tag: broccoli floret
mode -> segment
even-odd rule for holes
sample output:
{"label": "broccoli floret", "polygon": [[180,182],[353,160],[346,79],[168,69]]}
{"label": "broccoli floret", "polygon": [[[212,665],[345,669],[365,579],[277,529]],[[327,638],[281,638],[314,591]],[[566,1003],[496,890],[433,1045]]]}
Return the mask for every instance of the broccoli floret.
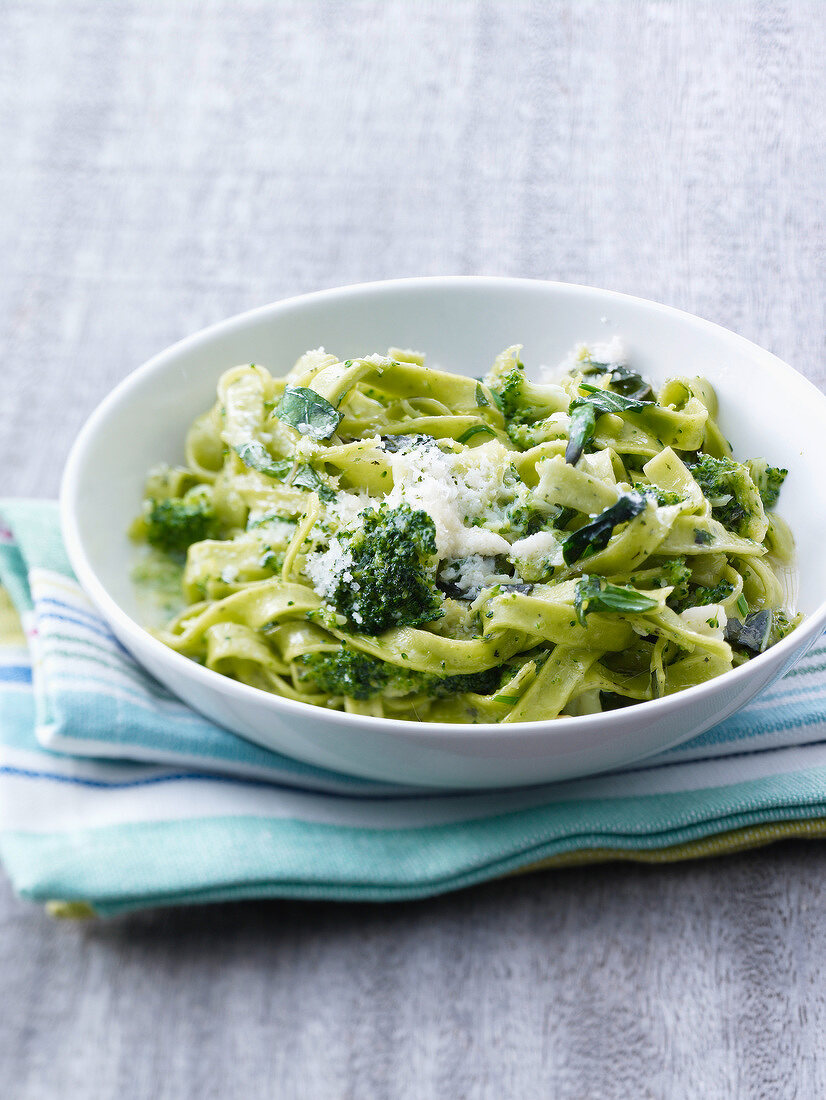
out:
{"label": "broccoli floret", "polygon": [[669,506],[679,503],[684,499],[680,494],[664,490],[654,485],[639,484],[635,487],[645,495],[650,497],[660,506]]}
{"label": "broccoli floret", "polygon": [[508,370],[503,372],[496,378],[489,376],[488,384],[499,407],[506,419],[517,418],[526,411],[523,396],[523,392],[526,382],[523,364],[517,363]]}
{"label": "broccoli floret", "polygon": [[692,586],[687,595],[675,599],[673,595],[669,598],[668,603],[675,611],[679,612],[688,608],[721,603],[730,596],[733,591],[733,585],[726,581],[721,581],[712,587],[700,586]]}
{"label": "broccoli floret", "polygon": [[400,669],[381,660],[345,646],[337,651],[304,655],[301,663],[300,678],[304,681],[310,680],[318,690],[331,695],[347,696],[357,700],[367,700],[383,694],[391,694],[396,697],[419,693],[439,698],[459,693],[471,692],[481,694],[491,694],[501,686],[502,670],[496,668],[472,674],[450,676],[441,678],[413,670]]}
{"label": "broccoli floret", "polygon": [[341,532],[338,537],[348,558],[347,568],[336,581],[329,598],[335,608],[360,630],[370,634],[378,634],[395,626],[418,626],[440,617],[442,599],[429,572],[436,556],[435,525],[426,512],[413,510],[404,504],[393,510],[382,504],[378,509],[367,509],[362,516],[362,526],[354,531]]}
{"label": "broccoli floret", "polygon": [[517,358],[518,346],[504,350],[496,359],[490,371],[484,380],[493,395],[496,404],[503,415],[507,432],[515,446],[521,449],[528,449],[536,443],[531,429],[551,414],[561,410],[558,388],[533,383],[526,377],[523,364]]}
{"label": "broccoli floret", "polygon": [[704,494],[712,502],[712,515],[727,528],[739,534],[746,534],[749,522],[757,495],[748,467],[729,458],[716,458],[702,453],[698,462],[690,466],[691,472]]}
{"label": "broccoli floret", "polygon": [[691,576],[691,569],[687,566],[685,558],[666,559],[658,568],[661,575],[650,584],[652,588],[672,587],[673,591],[668,600],[669,604],[685,599],[688,594],[688,583]]}
{"label": "broccoli floret", "polygon": [[317,653],[306,655],[302,661],[301,678],[312,680],[318,690],[331,695],[343,695],[358,700],[366,700],[381,694],[389,683],[392,667],[384,662],[358,651],[343,647],[337,651],[330,653]]}
{"label": "broccoli floret", "polygon": [[162,500],[151,500],[146,502],[145,511],[146,539],[153,546],[168,553],[185,553],[189,545],[215,536],[217,532],[217,523],[211,499],[203,490],[193,489],[182,497],[173,497]]}
{"label": "broccoli floret", "polygon": [[748,464],[752,479],[758,490],[765,510],[770,510],[775,507],[783,484],[788,474],[786,469],[770,466],[762,459],[750,460]]}
{"label": "broccoli floret", "polygon": [[455,675],[442,678],[430,677],[427,689],[429,693],[438,697],[444,697],[452,694],[469,692],[484,695],[492,694],[500,688],[502,680],[502,668],[492,668],[476,673]]}

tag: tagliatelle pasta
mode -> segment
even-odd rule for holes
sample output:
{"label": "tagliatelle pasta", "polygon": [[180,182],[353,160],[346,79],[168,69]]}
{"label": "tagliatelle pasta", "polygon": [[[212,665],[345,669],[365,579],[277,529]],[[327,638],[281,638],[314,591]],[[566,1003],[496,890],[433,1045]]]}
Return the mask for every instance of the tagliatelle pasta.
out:
{"label": "tagliatelle pasta", "polygon": [[274,377],[261,365],[234,366],[220,378],[216,404],[195,421],[186,439],[186,466],[157,468],[149,474],[143,510],[131,533],[170,563],[180,563],[180,611],[158,634],[167,645],[218,672],[294,700],[375,716],[462,723],[531,721],[596,712],[667,695],[717,676],[772,645],[795,625],[784,583],[793,559],[793,537],[773,508],[786,473],[759,459],[737,462],[718,425],[715,390],[702,378],[670,379],[657,394],[627,363],[616,343],[600,348],[581,347],[556,380],[540,384],[527,378],[516,346],[505,350],[480,380],[428,368],[420,354],[398,350],[342,361],[320,349],[303,355],[286,377]]}

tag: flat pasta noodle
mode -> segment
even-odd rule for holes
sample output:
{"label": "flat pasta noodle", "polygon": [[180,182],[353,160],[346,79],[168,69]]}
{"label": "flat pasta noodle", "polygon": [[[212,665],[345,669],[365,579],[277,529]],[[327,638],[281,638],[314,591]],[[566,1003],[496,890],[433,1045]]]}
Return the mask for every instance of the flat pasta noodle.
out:
{"label": "flat pasta noodle", "polygon": [[450,723],[539,721],[633,705],[700,684],[749,659],[793,629],[800,617],[784,604],[794,553],[793,533],[773,510],[785,473],[760,459],[738,462],[719,427],[717,393],[704,378],[670,378],[656,393],[612,346],[578,349],[551,382],[534,381],[525,375],[519,344],[505,349],[479,379],[427,367],[421,352],[398,350],[341,360],[323,349],[309,350],[281,377],[259,364],[232,366],[219,379],[216,403],[196,418],[186,438],[183,465],[150,470],[143,507],[130,532],[154,555],[179,571],[179,611],[157,634],[168,646],[223,675],[293,700],[362,715]]}

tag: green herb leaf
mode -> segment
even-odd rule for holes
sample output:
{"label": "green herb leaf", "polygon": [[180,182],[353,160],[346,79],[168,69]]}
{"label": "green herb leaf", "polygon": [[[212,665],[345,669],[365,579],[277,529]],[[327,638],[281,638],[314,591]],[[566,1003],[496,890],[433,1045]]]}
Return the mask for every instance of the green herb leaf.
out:
{"label": "green herb leaf", "polygon": [[631,519],[642,512],[648,503],[644,495],[636,492],[631,492],[620,497],[616,503],[604,511],[591,522],[571,533],[562,544],[563,558],[566,564],[570,565],[579,560],[584,556],[589,556],[606,547],[616,526]]}
{"label": "green herb leaf", "polygon": [[477,381],[475,393],[477,406],[482,407],[486,407],[490,405],[480,381]]}
{"label": "green herb leaf", "polygon": [[487,425],[479,424],[470,427],[457,438],[457,442],[461,444],[467,443],[470,439],[479,434],[484,434],[495,438],[495,431]]}
{"label": "green herb leaf", "polygon": [[261,442],[253,440],[234,448],[242,462],[248,467],[275,479],[283,480],[292,468],[294,460],[288,459],[276,459],[272,457]]}
{"label": "green herb leaf", "polygon": [[591,361],[590,365],[584,369],[583,374],[609,374],[611,378],[611,386],[619,393],[626,397],[642,400],[654,400],[654,393],[650,384],[640,375],[622,363],[613,365]]}
{"label": "green herb leaf", "polygon": [[747,616],[744,621],[734,618],[729,618],[726,625],[725,638],[731,643],[750,650],[756,654],[762,653],[769,645],[773,622],[773,616],[771,610],[762,610]]}
{"label": "green herb leaf", "polygon": [[587,383],[581,383],[580,388],[585,391],[587,396],[574,398],[569,407],[570,424],[569,431],[569,440],[565,457],[568,464],[575,465],[594,435],[597,413],[619,413],[631,411],[641,411],[648,402],[632,398],[593,386]]}
{"label": "green herb leaf", "polygon": [[316,471],[308,464],[301,464],[297,468],[290,481],[291,485],[317,492],[320,499],[326,502],[334,500],[336,496],[335,492],[326,484],[322,480]]}
{"label": "green herb leaf", "polygon": [[566,448],[565,459],[568,464],[575,465],[583,453],[585,447],[593,437],[595,429],[596,417],[593,405],[588,402],[576,402],[571,403],[570,411],[569,441]]}
{"label": "green herb leaf", "polygon": [[589,575],[578,582],[575,593],[575,607],[579,622],[584,626],[586,614],[593,611],[611,611],[621,613],[641,613],[657,607],[659,602],[631,587],[614,585],[595,575]]}
{"label": "green herb leaf", "polygon": [[652,402],[629,397],[596,387],[588,383],[580,383],[580,389],[585,390],[589,396],[585,398],[578,398],[574,401],[588,400],[598,411],[616,413],[631,411],[641,411],[648,404]]}
{"label": "green herb leaf", "polygon": [[739,612],[744,617],[748,614],[749,608],[748,602],[742,592],[735,603]]}
{"label": "green herb leaf", "polygon": [[305,387],[296,387],[288,386],[274,415],[302,434],[317,440],[326,439],[334,433],[342,418],[342,414],[336,410],[332,404],[313,390]]}

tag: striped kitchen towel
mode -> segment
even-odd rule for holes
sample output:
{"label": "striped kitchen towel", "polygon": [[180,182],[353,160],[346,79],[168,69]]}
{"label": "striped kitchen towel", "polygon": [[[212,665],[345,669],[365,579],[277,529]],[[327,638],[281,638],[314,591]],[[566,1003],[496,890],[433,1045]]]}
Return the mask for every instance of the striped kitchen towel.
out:
{"label": "striped kitchen towel", "polygon": [[516,791],[428,795],[331,773],[258,748],[194,714],[139,668],[115,640],[73,578],[61,543],[54,504],[11,500],[0,505],[0,833],[0,858],[18,893],[66,914],[108,914],[148,906],[258,897],[394,900],[435,894],[516,871],[609,859],[663,861],[726,852],[784,837],[826,835],[826,645],[821,642],[780,682],[738,714],[695,740],[623,772]]}

